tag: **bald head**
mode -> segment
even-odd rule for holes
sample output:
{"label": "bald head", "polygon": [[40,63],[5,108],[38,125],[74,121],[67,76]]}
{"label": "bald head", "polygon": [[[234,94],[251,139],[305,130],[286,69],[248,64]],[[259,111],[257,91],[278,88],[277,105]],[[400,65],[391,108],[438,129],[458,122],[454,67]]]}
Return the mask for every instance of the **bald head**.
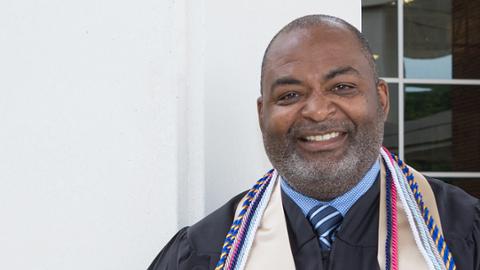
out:
{"label": "bald head", "polygon": [[[263,86],[265,69],[270,60],[271,53],[270,52],[272,48],[276,46],[276,41],[292,32],[302,30],[308,30],[321,27],[326,28],[345,30],[346,33],[351,35],[358,43],[358,47],[368,61],[374,75],[374,80],[378,82],[378,77],[374,59],[370,48],[368,42],[361,32],[349,23],[339,18],[327,15],[308,15],[294,20],[281,29],[272,39],[266,49],[263,57],[261,69],[261,89],[263,94]],[[341,46],[340,42],[338,46]]]}

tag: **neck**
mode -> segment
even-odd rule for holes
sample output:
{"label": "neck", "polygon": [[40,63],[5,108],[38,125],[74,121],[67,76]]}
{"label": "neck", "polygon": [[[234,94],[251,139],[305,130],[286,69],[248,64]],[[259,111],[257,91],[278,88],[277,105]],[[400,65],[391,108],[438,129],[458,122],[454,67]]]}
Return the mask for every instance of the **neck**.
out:
{"label": "neck", "polygon": [[377,160],[376,158],[374,161],[357,165],[355,170],[349,175],[345,175],[340,171],[331,177],[326,177],[318,178],[312,182],[306,182],[293,177],[288,178],[284,177],[286,182],[296,191],[309,197],[322,201],[330,201],[345,194],[357,185],[361,181]]}

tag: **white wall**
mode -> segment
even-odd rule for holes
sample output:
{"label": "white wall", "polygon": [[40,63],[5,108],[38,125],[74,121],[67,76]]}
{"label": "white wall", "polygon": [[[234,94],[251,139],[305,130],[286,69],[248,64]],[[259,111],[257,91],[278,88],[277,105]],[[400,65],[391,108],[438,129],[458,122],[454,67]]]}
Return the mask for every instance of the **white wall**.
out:
{"label": "white wall", "polygon": [[268,167],[257,126],[255,100],[259,93],[258,82],[261,56],[268,41],[280,27],[294,17],[317,12],[338,15],[360,26],[360,1],[348,0],[341,2],[315,4],[311,1],[267,1],[171,0],[116,1],[112,0],[59,1],[5,0],[0,3],[0,269],[145,269],[159,250],[180,226],[192,223],[236,193],[246,188]]}
{"label": "white wall", "polygon": [[177,80],[176,22],[174,1],[143,0],[139,1],[67,1],[63,0],[39,1],[30,0],[16,1],[0,1],[0,237],[0,269],[144,269],[160,246],[177,228],[177,193],[179,98],[181,92]]}

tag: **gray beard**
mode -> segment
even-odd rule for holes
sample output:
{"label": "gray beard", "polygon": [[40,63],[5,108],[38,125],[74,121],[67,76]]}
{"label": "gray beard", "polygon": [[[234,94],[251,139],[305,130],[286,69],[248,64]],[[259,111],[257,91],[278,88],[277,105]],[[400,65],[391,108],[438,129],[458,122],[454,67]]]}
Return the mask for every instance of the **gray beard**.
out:
{"label": "gray beard", "polygon": [[[373,164],[378,158],[383,139],[384,122],[383,121],[383,112],[380,108],[377,112],[377,119],[375,119],[367,125],[360,126],[355,129],[354,125],[351,121],[337,122],[332,121],[292,127],[285,138],[275,138],[264,133],[263,136],[265,148],[268,156],[272,164],[285,179],[294,189],[303,194],[324,201],[328,201],[345,193],[354,187],[363,177]],[[338,160],[320,158],[312,160],[306,160],[295,150],[296,134],[300,130],[308,130],[325,131],[335,127],[341,127],[348,132],[348,145],[344,155]]]}

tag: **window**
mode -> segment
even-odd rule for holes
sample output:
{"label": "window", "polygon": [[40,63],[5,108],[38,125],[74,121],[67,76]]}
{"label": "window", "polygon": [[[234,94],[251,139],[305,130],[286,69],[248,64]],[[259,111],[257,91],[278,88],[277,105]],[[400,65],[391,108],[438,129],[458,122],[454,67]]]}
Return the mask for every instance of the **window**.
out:
{"label": "window", "polygon": [[391,111],[386,126],[384,144],[412,166],[426,174],[460,186],[475,196],[480,196],[480,30],[480,1],[456,0],[400,0],[396,1],[374,0],[362,0],[363,31],[370,43],[380,75],[390,86]]}

